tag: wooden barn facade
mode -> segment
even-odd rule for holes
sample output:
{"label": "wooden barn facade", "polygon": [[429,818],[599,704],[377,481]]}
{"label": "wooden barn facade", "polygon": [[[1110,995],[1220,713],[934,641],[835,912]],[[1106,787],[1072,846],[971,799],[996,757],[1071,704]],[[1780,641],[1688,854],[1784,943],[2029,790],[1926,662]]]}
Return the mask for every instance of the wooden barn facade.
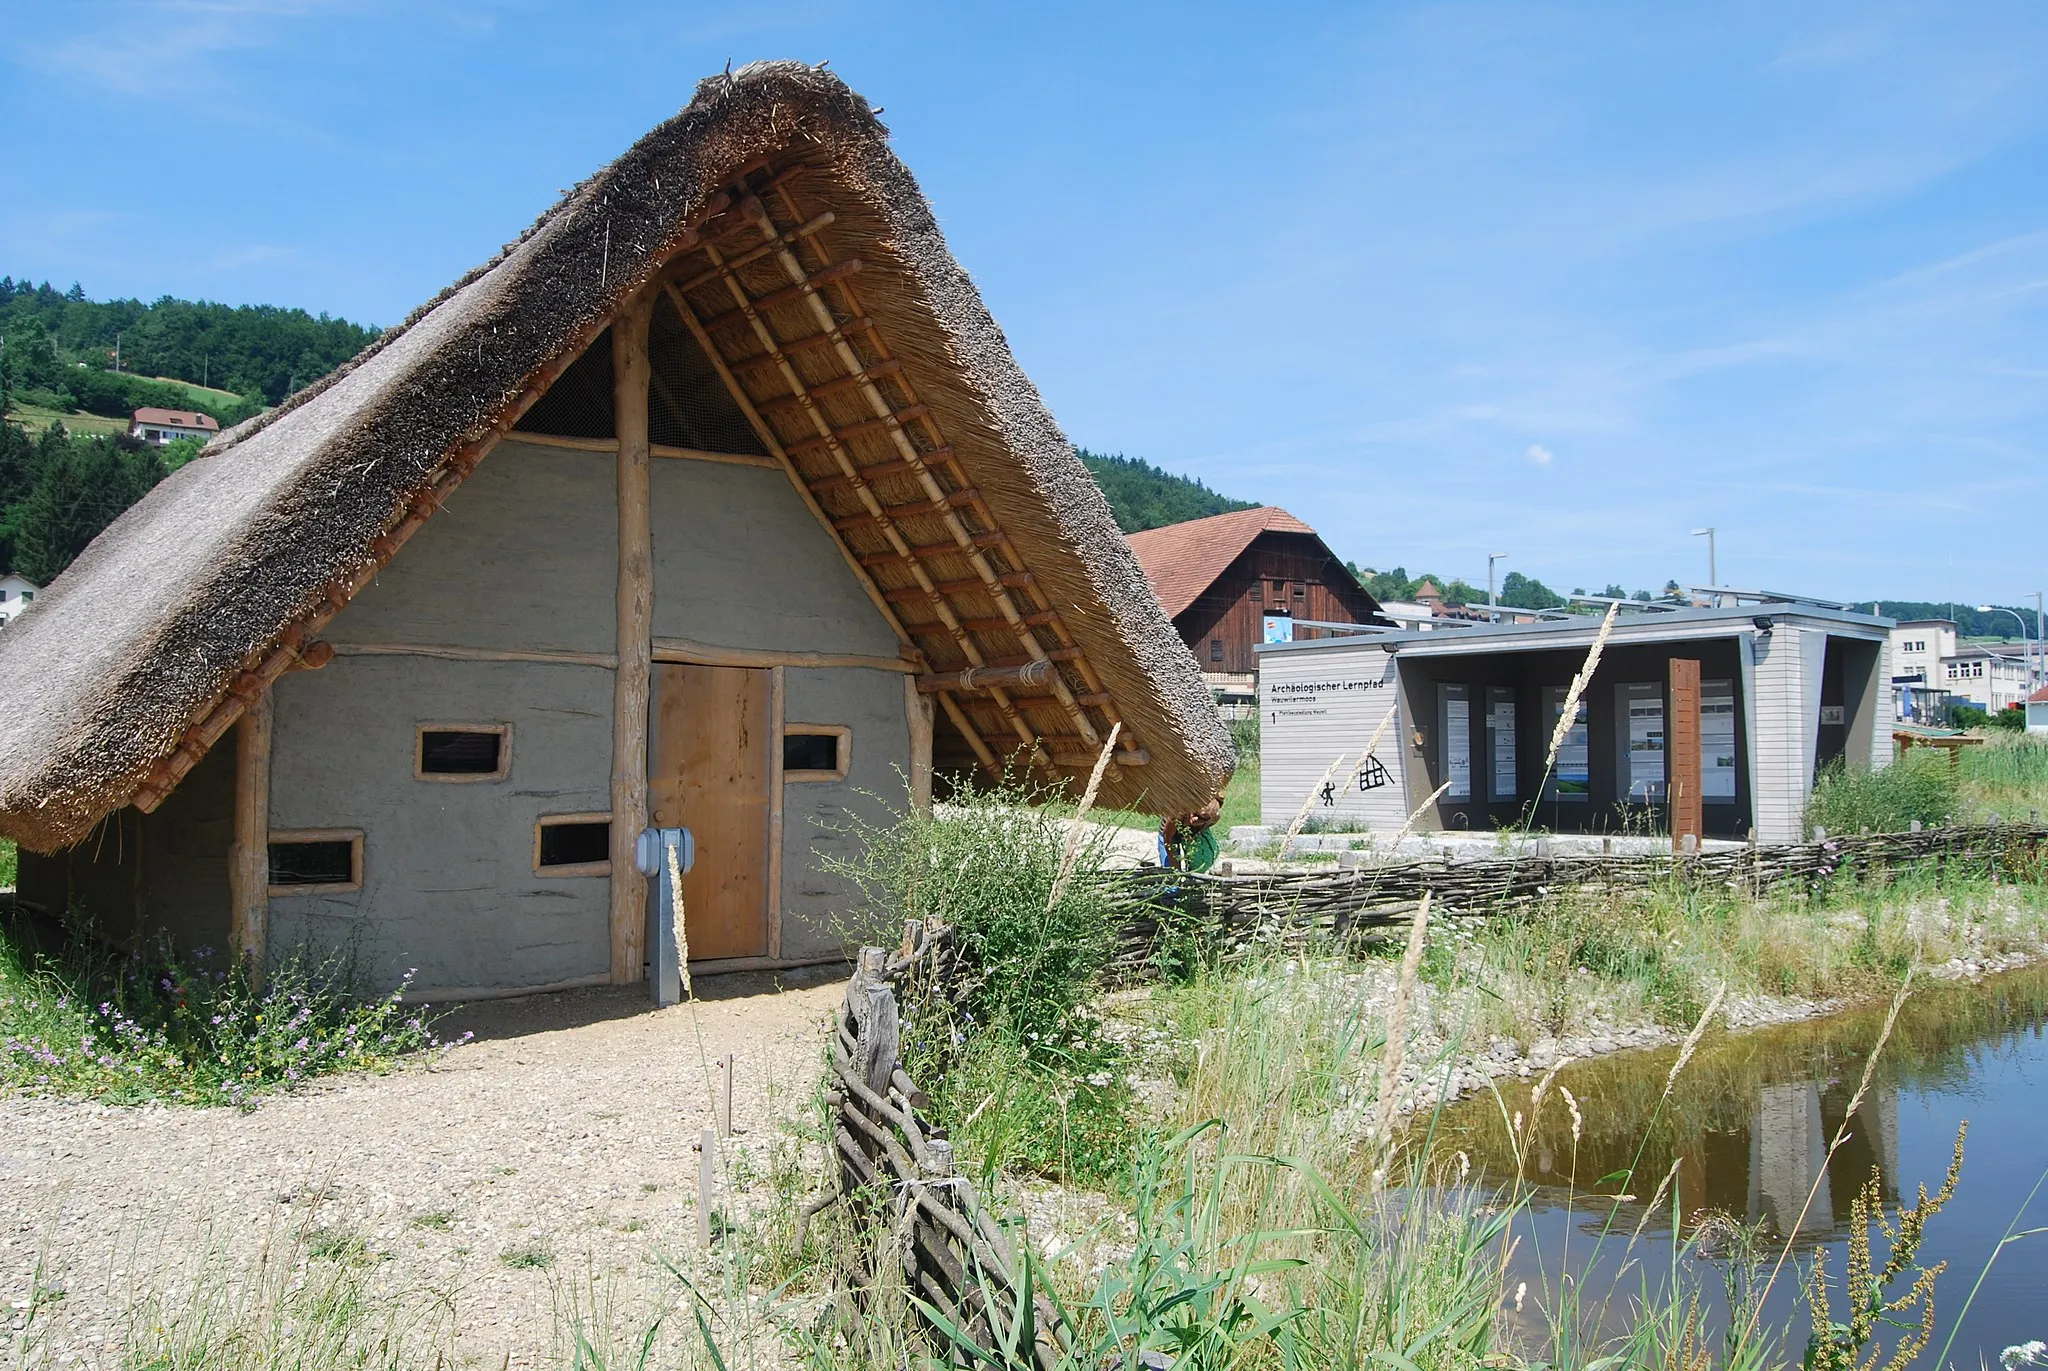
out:
{"label": "wooden barn facade", "polygon": [[348,946],[371,979],[444,996],[640,980],[649,973],[650,901],[635,842],[649,826],[693,830],[698,861],[683,883],[689,956],[704,969],[786,965],[837,957],[854,891],[838,870],[854,818],[930,802],[935,776],[1019,766],[1054,784],[1085,777],[1114,733],[1102,802],[1163,812],[1199,809],[1227,780],[1234,758],[1202,683],[1089,477],[1023,374],[867,104],[825,70],[777,62],[710,79],[687,108],[576,189],[498,257],[458,282],[331,377],[221,437],[114,524],[0,639],[0,830],[22,844],[22,900],[83,915],[110,941],[229,945],[259,968],[290,948]]}
{"label": "wooden barn facade", "polygon": [[1278,507],[1260,506],[1128,535],[1128,539],[1164,609],[1213,690],[1251,690],[1258,667],[1256,647],[1267,638],[1268,619],[1350,624],[1380,622],[1377,603],[1310,526]]}

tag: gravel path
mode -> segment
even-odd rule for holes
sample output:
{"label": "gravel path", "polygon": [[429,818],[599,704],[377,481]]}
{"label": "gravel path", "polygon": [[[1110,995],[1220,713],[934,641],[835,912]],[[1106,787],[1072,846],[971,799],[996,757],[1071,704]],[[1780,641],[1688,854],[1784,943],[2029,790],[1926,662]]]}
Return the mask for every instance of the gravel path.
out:
{"label": "gravel path", "polygon": [[700,1005],[651,1011],[640,988],[573,992],[464,1006],[448,1020],[444,1037],[474,1030],[477,1040],[424,1065],[381,1077],[349,1078],[267,1102],[256,1110],[111,1107],[51,1099],[0,1097],[0,1289],[7,1307],[0,1348],[20,1323],[38,1270],[66,1295],[38,1313],[48,1351],[91,1366],[117,1345],[139,1290],[185,1287],[310,1232],[361,1244],[378,1288],[453,1294],[453,1330],[464,1359],[495,1367],[545,1364],[556,1326],[555,1305],[581,1283],[616,1281],[622,1304],[637,1309],[664,1282],[651,1258],[695,1249],[696,1136],[713,1118],[704,1060],[736,1053],[735,1123],[741,1147],[757,1153],[805,1106],[819,1076],[825,1020],[843,990],[845,967],[730,976],[699,983]]}

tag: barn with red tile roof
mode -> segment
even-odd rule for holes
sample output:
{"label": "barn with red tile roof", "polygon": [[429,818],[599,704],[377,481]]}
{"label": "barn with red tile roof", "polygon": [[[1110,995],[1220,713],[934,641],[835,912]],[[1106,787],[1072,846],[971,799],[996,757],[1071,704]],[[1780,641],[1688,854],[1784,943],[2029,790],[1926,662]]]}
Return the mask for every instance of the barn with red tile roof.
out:
{"label": "barn with red tile roof", "polygon": [[1377,623],[1379,607],[1311,526],[1281,508],[1260,506],[1127,535],[1129,542],[1169,618],[1213,687],[1227,689],[1248,687],[1256,670],[1255,646],[1264,636],[1264,621],[1271,616],[1328,623]]}

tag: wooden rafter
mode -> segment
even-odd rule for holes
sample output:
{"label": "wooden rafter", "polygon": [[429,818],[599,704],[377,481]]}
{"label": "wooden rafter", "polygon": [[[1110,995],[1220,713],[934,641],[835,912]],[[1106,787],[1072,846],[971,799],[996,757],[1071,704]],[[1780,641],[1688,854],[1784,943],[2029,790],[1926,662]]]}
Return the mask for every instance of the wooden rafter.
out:
{"label": "wooden rafter", "polygon": [[[923,420],[936,447],[945,445],[926,406],[915,400],[899,411],[866,374],[869,368],[847,342],[836,347],[848,377],[861,377],[854,388],[866,400],[875,417],[849,428],[884,432],[932,502],[942,500],[947,493],[904,428],[913,420]],[[1045,651],[1009,592],[1004,576],[995,569],[958,514],[950,506],[933,515],[953,537],[958,550],[980,578],[983,592],[993,601],[1026,651],[1035,659],[1045,660]],[[780,264],[793,289],[805,287],[800,297],[822,329],[830,329],[836,323],[828,307],[809,283],[835,270],[832,266],[808,272],[790,246],[779,244],[780,231],[758,197],[742,196],[737,207],[739,214],[751,221],[765,242],[778,246],[769,256]],[[1077,730],[1093,745],[1100,736],[1057,671],[1053,677],[1054,694]],[[813,409],[822,437],[836,444],[849,427],[836,429]],[[808,246],[823,257],[823,245],[813,237]],[[801,391],[792,368],[787,371],[793,390]],[[899,375],[897,380],[908,394],[908,379]],[[845,288],[846,275],[830,278]],[[727,278],[742,297],[735,275]],[[909,557],[907,545],[895,550]]]}
{"label": "wooden rafter", "polygon": [[[990,528],[1000,530],[1002,526],[975,489],[934,424],[930,426],[934,440],[939,444],[925,459],[931,465],[950,464],[964,492],[973,494],[972,501],[948,501],[958,507],[971,507]],[[1093,665],[1085,655],[1073,662],[1088,691],[1088,698],[1074,696],[1074,703],[1096,706],[1110,723],[1124,723]],[[1025,604],[1032,610],[1052,614],[1048,627],[1061,647],[1074,648],[1078,642],[1043,590],[1034,584],[1026,589]],[[802,218],[788,184],[794,172],[787,168],[758,189],[757,195],[776,194],[790,218]],[[840,285],[854,319],[840,326],[841,333],[874,332],[871,321],[859,313],[859,302],[850,286]],[[1134,756],[1142,750],[1135,732],[1126,726],[1119,731],[1119,751]],[[1015,564],[1024,564],[1012,548],[1006,553]],[[882,340],[876,335],[872,341],[882,350]],[[822,334],[814,340],[820,343],[828,341]],[[867,470],[877,474],[883,469],[878,466]],[[823,254],[822,246],[812,243],[813,248]]]}
{"label": "wooden rafter", "polygon": [[[970,633],[961,627],[945,593],[935,583],[893,519],[889,519],[847,447],[809,393],[808,387],[786,354],[776,367],[786,388],[805,401],[802,407],[817,430],[818,448],[829,454],[888,542],[916,582],[919,591],[971,665],[982,665],[982,656]],[[720,318],[743,317],[765,351],[782,354],[777,337],[736,271],[726,266],[724,255],[714,242],[706,241],[699,246],[720,275],[736,307]],[[991,690],[988,697],[1022,743],[1038,755],[1037,734],[1001,690]],[[836,332],[837,326],[799,264],[792,288],[799,288],[825,331]],[[709,322],[700,318],[679,290],[673,296],[694,330],[709,336]],[[857,354],[842,339],[837,346],[849,374],[863,370]],[[778,236],[771,224],[763,240],[772,243]],[[778,245],[774,256],[790,258],[788,248]],[[780,444],[785,454],[794,456],[795,443]],[[894,599],[894,591],[884,591],[885,598]]]}

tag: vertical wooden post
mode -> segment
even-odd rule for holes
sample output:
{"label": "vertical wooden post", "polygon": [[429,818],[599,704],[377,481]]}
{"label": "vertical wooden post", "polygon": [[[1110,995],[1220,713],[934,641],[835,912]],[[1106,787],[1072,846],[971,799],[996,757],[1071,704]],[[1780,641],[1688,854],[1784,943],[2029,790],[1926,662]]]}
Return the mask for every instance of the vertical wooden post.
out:
{"label": "vertical wooden post", "polygon": [[713,1237],[712,1216],[714,1199],[716,1192],[716,1162],[717,1146],[713,1129],[701,1129],[697,1146],[698,1157],[697,1232],[699,1249],[710,1249]]}
{"label": "vertical wooden post", "polygon": [[770,685],[769,794],[769,827],[767,853],[766,944],[768,957],[781,958],[785,784],[782,745],[786,716],[786,683],[784,666],[771,667]]}
{"label": "vertical wooden post", "polygon": [[1671,658],[1669,665],[1670,718],[1667,722],[1667,789],[1673,851],[1685,851],[1685,838],[1691,837],[1694,851],[1703,833],[1701,714],[1701,665],[1697,659]]}
{"label": "vertical wooden post", "polygon": [[269,867],[268,846],[273,710],[273,694],[267,689],[246,707],[236,727],[236,771],[233,838],[229,854],[230,940],[234,955],[244,963],[252,980],[260,985],[266,965]]}
{"label": "vertical wooden post", "polygon": [[728,1053],[717,1059],[718,1076],[716,1081],[718,1096],[715,1102],[716,1125],[720,1138],[729,1137],[733,1132],[733,1107],[736,1054]]}
{"label": "vertical wooden post", "polygon": [[648,809],[647,740],[651,671],[652,560],[649,476],[648,392],[651,373],[647,347],[652,297],[646,294],[628,304],[612,325],[618,519],[615,691],[611,785],[610,884],[611,981],[620,985],[637,981],[642,973],[647,881],[634,864],[637,835],[646,826]]}
{"label": "vertical wooden post", "polygon": [[909,776],[910,798],[913,808],[922,812],[929,811],[932,799],[933,778],[934,708],[932,699],[918,690],[914,676],[906,675],[904,680],[909,741]]}

